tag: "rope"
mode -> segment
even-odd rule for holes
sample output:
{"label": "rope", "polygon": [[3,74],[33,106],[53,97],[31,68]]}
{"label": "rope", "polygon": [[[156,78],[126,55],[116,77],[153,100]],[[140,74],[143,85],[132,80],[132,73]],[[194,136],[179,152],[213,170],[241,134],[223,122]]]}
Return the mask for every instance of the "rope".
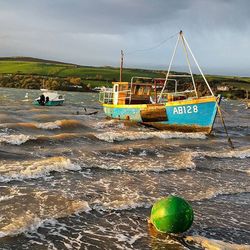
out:
{"label": "rope", "polygon": [[179,34],[179,32],[178,32],[174,34],[165,39],[156,45],[155,46],[143,49],[140,49],[136,50],[126,53],[126,55],[129,55],[134,54],[138,52],[145,52],[156,49],[157,48],[161,46],[171,39],[175,37],[175,36]]}
{"label": "rope", "polygon": [[225,123],[221,110],[221,109],[217,101],[216,102],[217,108],[219,115],[221,119],[222,124],[224,128],[225,132],[226,133],[229,145],[233,150],[234,148],[234,147],[230,137],[226,126]]}

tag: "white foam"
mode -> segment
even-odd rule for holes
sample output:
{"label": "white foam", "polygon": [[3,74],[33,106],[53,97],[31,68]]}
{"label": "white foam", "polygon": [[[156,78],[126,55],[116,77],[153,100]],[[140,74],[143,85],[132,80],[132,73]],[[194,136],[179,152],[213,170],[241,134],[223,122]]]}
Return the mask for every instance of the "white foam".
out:
{"label": "white foam", "polygon": [[166,155],[160,154],[160,157],[157,159],[147,156],[147,152],[146,150],[138,155],[133,155],[129,157],[114,157],[111,155],[92,155],[88,156],[86,155],[82,158],[82,162],[88,162],[84,165],[80,164],[84,167],[90,168],[90,166],[108,170],[112,170],[135,171],[139,172],[143,171],[148,171],[161,172],[171,170],[176,171],[174,170],[189,169],[195,169],[196,165],[193,160],[194,157],[196,157],[196,153],[187,151],[179,152],[175,154]]}
{"label": "white foam", "polygon": [[9,195],[11,196],[6,195],[5,196],[1,196],[0,198],[0,202],[3,201],[9,200],[13,198],[15,196],[13,195]]}
{"label": "white foam", "polygon": [[186,238],[185,236],[185,241],[189,242],[190,243],[194,243],[199,245],[203,248],[209,250],[250,250],[250,245],[246,245],[234,244],[221,241],[220,240],[210,239],[200,236],[187,236]]}
{"label": "white foam", "polygon": [[29,140],[36,139],[35,137],[28,135],[21,134],[15,135],[11,135],[4,134],[0,135],[0,143],[2,142],[14,145],[20,145],[28,141]]}
{"label": "white foam", "polygon": [[211,199],[216,197],[220,195],[233,195],[240,194],[246,192],[250,192],[250,188],[246,187],[247,188],[240,188],[234,187],[233,189],[227,186],[219,188],[217,187],[210,187],[203,191],[196,192],[195,196],[194,197],[193,193],[189,199],[191,201],[199,201]]}
{"label": "white foam", "polygon": [[236,169],[240,172],[242,172],[248,174],[246,175],[250,175],[250,168],[248,169]]}
{"label": "white foam", "polygon": [[116,239],[117,237],[118,242],[126,242],[131,245],[132,245],[139,239],[148,235],[146,234],[139,233],[133,236],[129,236],[119,233],[120,234],[116,234]]}
{"label": "white foam", "polygon": [[8,164],[3,162],[0,166],[0,180],[3,181],[19,180],[42,177],[48,175],[50,172],[54,171],[59,172],[63,172],[68,170],[72,170],[76,171],[81,169],[80,165],[74,164],[68,159],[64,157],[51,157],[51,158],[34,161],[35,160],[29,161],[19,161],[15,163]]}
{"label": "white foam", "polygon": [[123,128],[125,127],[123,122],[115,120],[107,120],[109,121],[99,122],[95,125],[96,130],[97,129],[110,128],[110,127],[112,128],[114,127]]}
{"label": "white foam", "polygon": [[54,122],[39,123],[35,126],[38,128],[48,130],[60,129],[60,125],[61,125],[60,121],[56,121]]}
{"label": "white foam", "polygon": [[120,201],[116,200],[108,203],[103,203],[102,206],[102,210],[113,210],[118,211],[125,210],[129,210],[137,208],[147,208],[151,207],[151,204],[149,203],[144,202],[140,202],[126,201],[126,204],[124,204],[124,201]]}
{"label": "white foam", "polygon": [[200,153],[204,156],[219,158],[241,158],[239,159],[249,158],[250,156],[250,148],[245,148],[239,148],[234,150],[214,152],[206,152]]}
{"label": "white foam", "polygon": [[109,210],[116,211],[129,210],[137,208],[148,208],[152,206],[153,205],[149,202],[138,201],[139,197],[137,197],[137,194],[133,194],[133,199],[131,196],[129,199],[129,197],[125,199],[108,201],[99,200],[99,199],[94,201],[92,207],[92,209],[99,211],[111,211]]}
{"label": "white foam", "polygon": [[118,132],[107,132],[96,134],[93,135],[100,140],[102,140],[108,142],[120,141],[131,140],[143,140],[155,138],[166,139],[174,139],[178,138],[187,139],[205,139],[207,138],[205,134],[203,133],[183,133],[179,132],[159,131],[148,132],[144,131],[122,131]]}

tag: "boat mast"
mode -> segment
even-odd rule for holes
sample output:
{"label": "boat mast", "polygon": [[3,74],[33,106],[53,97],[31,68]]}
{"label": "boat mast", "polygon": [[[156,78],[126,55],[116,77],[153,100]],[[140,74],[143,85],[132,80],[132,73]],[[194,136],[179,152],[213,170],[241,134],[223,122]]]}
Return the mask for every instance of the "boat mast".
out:
{"label": "boat mast", "polygon": [[122,77],[123,65],[123,61],[124,55],[123,50],[121,50],[121,54],[120,63],[120,82],[122,82]]}
{"label": "boat mast", "polygon": [[177,47],[179,43],[180,37],[180,35],[178,35],[178,37],[177,41],[175,45],[174,51],[171,59],[170,62],[167,73],[165,81],[162,89],[158,99],[158,103],[160,102],[162,95],[166,87],[168,79],[170,72],[170,71],[172,64],[176,51]]}
{"label": "boat mast", "polygon": [[195,57],[194,56],[194,55],[191,50],[188,44],[188,43],[185,38],[183,34],[183,39],[192,57],[200,72],[209,90],[213,97],[214,95],[214,94],[204,75]]}
{"label": "boat mast", "polygon": [[184,52],[185,53],[188,66],[192,81],[195,93],[197,98],[198,98],[198,94],[197,92],[195,83],[192,71],[190,62],[186,46],[184,39],[183,33],[181,30],[180,33],[179,32],[182,41]]}
{"label": "boat mast", "polygon": [[194,88],[195,94],[196,92],[196,96],[198,99],[198,95],[194,79],[188,54],[188,51],[192,57],[206,84],[213,97],[214,95],[214,94],[203,73],[194,55],[191,50],[187,41],[184,36],[183,32],[181,31],[180,30],[178,37],[170,63],[168,69],[165,80],[164,85],[159,96],[158,101],[159,103],[164,91],[166,87],[168,79],[170,74],[170,70],[176,53],[176,50],[178,46],[180,40],[182,41],[183,47],[185,53],[188,66],[190,74]]}

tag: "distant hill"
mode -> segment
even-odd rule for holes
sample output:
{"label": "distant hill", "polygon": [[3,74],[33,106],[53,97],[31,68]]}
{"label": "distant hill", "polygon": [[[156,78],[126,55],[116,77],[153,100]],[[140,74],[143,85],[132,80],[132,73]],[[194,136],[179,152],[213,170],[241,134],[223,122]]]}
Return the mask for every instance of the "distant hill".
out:
{"label": "distant hill", "polygon": [[[112,86],[111,82],[119,80],[120,69],[118,68],[108,66],[102,67],[86,66],[82,66],[75,64],[29,57],[2,57],[0,60],[0,87],[31,88],[38,88],[44,80],[49,82],[47,83],[51,85],[50,80],[54,80],[54,85],[49,87],[55,89],[67,89],[61,85],[71,84],[70,82],[70,78],[80,78],[81,86],[88,86],[89,89],[99,86]],[[159,77],[164,77],[165,75],[161,72],[153,70],[135,69],[129,69],[127,68],[123,70],[123,81],[130,81],[131,77],[136,76],[146,76],[154,78]],[[56,81],[59,84],[55,84]]]}
{"label": "distant hill", "polygon": [[[0,87],[31,88],[39,88],[39,87],[43,81],[48,81],[48,84],[53,84],[49,82],[54,80],[53,89],[66,89],[66,85],[75,80],[70,80],[70,78],[80,78],[81,86],[90,89],[99,86],[112,86],[111,82],[119,80],[120,71],[118,67],[105,66],[101,67],[89,66],[83,66],[75,64],[51,60],[28,57],[0,57]],[[226,95],[230,96],[233,90],[242,90],[244,93],[245,89],[250,91],[250,77],[244,77],[222,76],[208,75],[206,77],[212,88],[217,89],[217,86],[228,86],[230,90]],[[140,76],[155,78],[164,78],[166,73],[161,70],[135,69],[136,68],[123,68],[123,81],[130,81],[133,76],[142,77]],[[203,81],[200,75],[195,75],[195,79],[201,83]],[[179,79],[179,83],[184,82],[190,82],[188,79]],[[183,73],[178,72],[178,74],[182,74]]]}
{"label": "distant hill", "polygon": [[0,57],[0,61],[13,61],[30,62],[38,62],[42,63],[57,64],[68,65],[72,65],[79,66],[79,65],[71,63],[67,63],[59,61],[50,60],[37,58],[29,57],[23,57],[19,56],[21,57]]}
{"label": "distant hill", "polygon": [[[57,77],[80,77],[86,80],[95,80],[107,82],[115,81],[119,79],[119,68],[112,67],[108,66],[102,67],[86,66],[82,66],[75,64],[68,63],[50,60],[41,59],[29,57],[0,57],[0,74],[18,74],[27,75],[25,74],[35,75]],[[130,69],[126,68],[123,72],[123,80],[130,81],[132,76],[138,76],[159,77],[164,77],[164,74],[158,71],[154,70],[134,69]]]}

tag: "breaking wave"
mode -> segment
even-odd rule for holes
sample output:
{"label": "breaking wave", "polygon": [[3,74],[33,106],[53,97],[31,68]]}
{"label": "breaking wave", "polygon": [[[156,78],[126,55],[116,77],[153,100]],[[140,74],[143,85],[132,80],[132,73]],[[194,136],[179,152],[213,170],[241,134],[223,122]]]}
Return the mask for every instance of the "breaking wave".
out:
{"label": "breaking wave", "polygon": [[17,135],[13,135],[3,134],[4,135],[0,135],[0,143],[6,143],[14,145],[20,145],[30,140],[32,140],[37,139],[33,136],[21,134]]}
{"label": "breaking wave", "polygon": [[131,132],[125,131],[121,132],[106,132],[93,135],[100,140],[102,140],[108,142],[122,141],[131,140],[143,140],[156,138],[163,139],[176,139],[180,138],[185,139],[205,139],[207,138],[205,134],[203,133],[183,133],[179,132],[159,131],[148,132],[142,131],[133,131]]}
{"label": "breaking wave", "polygon": [[51,130],[63,128],[73,128],[81,125],[80,121],[76,120],[57,120],[53,122],[37,123],[39,122],[14,123],[8,123],[0,124],[0,127],[15,128],[25,128],[38,129]]}
{"label": "breaking wave", "polygon": [[244,147],[233,150],[225,151],[214,152],[216,151],[208,152],[201,152],[200,155],[202,156],[218,158],[241,158],[239,159],[249,158],[250,156],[250,148],[249,148]]}
{"label": "breaking wave", "polygon": [[9,236],[17,235],[22,233],[27,232],[33,231],[37,229],[43,225],[51,220],[45,219],[43,220],[37,217],[33,214],[31,212],[27,212],[26,214],[21,216],[17,218],[12,220],[13,221],[9,224],[1,228],[0,229],[0,238],[4,237]]}
{"label": "breaking wave", "polygon": [[4,237],[9,236],[17,235],[26,232],[32,232],[36,230],[40,227],[47,225],[45,224],[50,224],[54,225],[58,222],[56,219],[84,211],[87,212],[91,210],[87,202],[78,200],[74,201],[71,201],[64,198],[65,202],[63,206],[58,205],[54,204],[53,210],[47,210],[47,214],[45,215],[40,212],[36,213],[29,210],[27,210],[24,214],[14,217],[4,225],[0,229],[0,238]]}
{"label": "breaking wave", "polygon": [[34,136],[22,134],[16,134],[10,135],[6,134],[2,135],[0,133],[0,143],[6,143],[14,145],[20,145],[25,143],[29,141],[34,141],[41,140],[39,141],[54,140],[64,140],[77,138],[84,137],[84,135],[80,133],[59,133],[61,134],[49,135],[40,135]]}
{"label": "breaking wave", "polygon": [[203,248],[209,250],[250,250],[250,245],[244,245],[229,243],[218,240],[213,239],[209,239],[201,236],[186,236],[184,239],[186,242],[194,244],[197,244]]}
{"label": "breaking wave", "polygon": [[71,139],[78,138],[84,136],[80,133],[59,133],[61,134],[49,135],[51,136],[43,135],[37,136],[37,140],[62,140]]}
{"label": "breaking wave", "polygon": [[68,159],[64,157],[51,157],[51,158],[39,160],[37,161],[25,161],[23,162],[19,161],[15,163],[8,163],[10,164],[2,163],[0,166],[0,181],[6,182],[14,180],[21,180],[26,179],[37,178],[42,177],[47,175],[51,172],[54,171],[59,172],[63,172],[68,170],[72,170],[76,171],[81,169],[82,168],[78,165],[74,164]]}
{"label": "breaking wave", "polygon": [[40,123],[38,124],[37,127],[43,129],[50,129],[67,128],[71,128],[76,127],[81,125],[81,122],[77,120],[58,120],[54,122]]}

